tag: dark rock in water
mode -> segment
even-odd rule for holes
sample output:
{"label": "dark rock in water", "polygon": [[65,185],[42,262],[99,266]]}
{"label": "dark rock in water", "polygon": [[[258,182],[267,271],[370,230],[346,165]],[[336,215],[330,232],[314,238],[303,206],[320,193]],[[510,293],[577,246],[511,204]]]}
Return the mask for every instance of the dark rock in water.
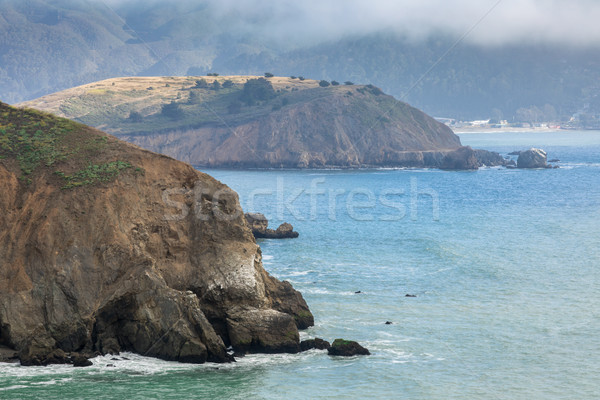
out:
{"label": "dark rock in water", "polygon": [[475,170],[479,168],[480,164],[477,158],[475,151],[471,147],[467,146],[464,146],[446,154],[441,163],[440,169],[447,170]]}
{"label": "dark rock in water", "polygon": [[296,238],[299,236],[298,232],[295,232],[292,225],[288,223],[283,223],[276,229],[275,233],[278,238]]}
{"label": "dark rock in water", "polygon": [[280,239],[297,238],[300,234],[294,231],[292,225],[288,223],[282,223],[276,230],[268,229],[268,220],[262,213],[246,213],[245,216],[247,222],[250,227],[255,238]]}
{"label": "dark rock in water", "polygon": [[93,364],[88,358],[82,355],[78,354],[75,354],[70,356],[74,367],[85,367],[92,366]]}
{"label": "dark rock in water", "polygon": [[385,324],[387,325],[391,325],[394,323],[390,321],[386,321]]}
{"label": "dark rock in water", "polygon": [[499,153],[495,152],[487,151],[488,150],[474,149],[475,155],[480,166],[494,167],[495,166],[505,166],[509,162],[514,162],[514,161],[503,158]]}
{"label": "dark rock in water", "polygon": [[62,350],[55,347],[55,342],[49,337],[45,335],[41,335],[30,340],[28,347],[22,349],[19,353],[19,358],[22,366],[43,366],[51,364],[67,364],[71,363],[70,357]]}
{"label": "dark rock in water", "polygon": [[300,344],[301,351],[306,351],[312,349],[324,350],[328,350],[331,346],[329,342],[324,340],[320,338],[313,338],[315,339],[310,339],[302,341]]}
{"label": "dark rock in water", "polygon": [[358,343],[354,341],[350,341],[342,339],[335,339],[331,346],[328,350],[328,354],[332,356],[343,356],[366,355],[370,355],[369,350],[365,348]]}
{"label": "dark rock in water", "polygon": [[[296,326],[295,321],[286,314],[273,310],[254,310],[250,312],[240,310],[237,312],[231,311],[227,319],[227,326],[230,333],[231,344],[236,352],[247,353],[257,352],[266,353],[298,353],[300,349],[299,335]],[[288,332],[283,337],[279,334],[282,332]],[[268,325],[260,321],[269,321]]]}
{"label": "dark rock in water", "polygon": [[504,166],[507,168],[511,168],[512,167],[516,168],[516,164],[517,165],[515,161],[513,160],[507,160],[507,161]]}
{"label": "dark rock in water", "polygon": [[411,298],[415,298],[418,296],[411,294],[406,294],[405,297]]}
{"label": "dark rock in water", "polygon": [[356,291],[355,294],[360,294],[363,292],[361,291]]}
{"label": "dark rock in water", "polygon": [[502,166],[506,165],[508,161],[503,158],[499,153],[478,149],[473,149],[467,145],[447,153],[440,162],[439,168],[446,170],[474,170],[480,167],[485,166],[491,167],[496,166]]}
{"label": "dark rock in water", "polygon": [[508,154],[508,155],[512,155],[515,156],[515,155],[517,156],[521,154],[521,151],[514,151],[509,153]]}
{"label": "dark rock in water", "polygon": [[519,156],[517,162],[517,168],[547,168],[547,155],[545,151],[540,149],[532,148],[526,151],[522,151]]}
{"label": "dark rock in water", "polygon": [[245,213],[245,218],[252,232],[255,236],[259,235],[263,235],[266,233],[268,226],[268,221],[264,214],[258,213]]}

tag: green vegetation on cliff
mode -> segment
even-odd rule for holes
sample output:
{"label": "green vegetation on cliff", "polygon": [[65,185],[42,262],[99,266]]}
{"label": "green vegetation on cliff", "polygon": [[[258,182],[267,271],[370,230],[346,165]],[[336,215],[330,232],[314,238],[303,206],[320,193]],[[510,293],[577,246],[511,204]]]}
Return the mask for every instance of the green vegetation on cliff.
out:
{"label": "green vegetation on cliff", "polygon": [[91,133],[90,128],[76,122],[31,109],[17,109],[0,102],[0,159],[8,162],[15,160],[20,170],[20,180],[31,183],[31,175],[42,169],[53,170],[55,174],[63,179],[65,184],[63,188],[71,188],[109,181],[115,178],[122,170],[132,167],[128,162],[117,160],[97,164],[93,162],[109,143],[109,137]]}

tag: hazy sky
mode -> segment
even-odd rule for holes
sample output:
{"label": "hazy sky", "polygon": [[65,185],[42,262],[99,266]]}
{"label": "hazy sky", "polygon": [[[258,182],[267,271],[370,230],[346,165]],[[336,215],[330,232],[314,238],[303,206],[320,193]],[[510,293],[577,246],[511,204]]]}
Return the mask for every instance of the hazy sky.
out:
{"label": "hazy sky", "polygon": [[[460,36],[477,24],[477,28],[468,36],[467,41],[483,44],[499,44],[529,42],[540,42],[576,45],[600,44],[600,0],[499,0],[458,0],[207,0],[203,1],[185,0],[192,3],[210,3],[209,8],[217,15],[235,16],[238,28],[258,31],[275,38],[315,41],[336,39],[344,35],[370,33],[382,30],[392,30],[413,38],[419,38],[434,33],[449,33]],[[137,0],[103,0],[109,3],[130,3]],[[144,3],[162,1],[167,0],[146,0]]]}

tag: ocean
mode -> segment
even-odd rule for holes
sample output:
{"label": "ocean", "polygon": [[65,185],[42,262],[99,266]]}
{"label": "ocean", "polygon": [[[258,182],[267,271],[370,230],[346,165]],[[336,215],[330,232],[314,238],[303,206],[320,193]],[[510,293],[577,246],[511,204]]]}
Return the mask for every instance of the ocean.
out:
{"label": "ocean", "polygon": [[260,240],[266,271],[300,289],[314,314],[316,325],[302,333],[302,338],[353,339],[370,349],[372,355],[339,359],[317,350],[294,355],[251,355],[227,365],[187,365],[151,359],[131,354],[93,359],[94,367],[78,369],[69,366],[23,367],[13,364],[0,365],[0,398],[23,399],[108,398],[313,399],[595,399],[600,398],[600,158],[600,131],[563,131],[557,132],[460,134],[463,144],[503,153],[537,147],[547,150],[549,159],[560,159],[560,169],[522,170],[495,168],[456,172],[422,169],[242,171],[203,170],[235,189],[245,210],[265,213],[275,227],[286,220],[301,234],[297,240]]}

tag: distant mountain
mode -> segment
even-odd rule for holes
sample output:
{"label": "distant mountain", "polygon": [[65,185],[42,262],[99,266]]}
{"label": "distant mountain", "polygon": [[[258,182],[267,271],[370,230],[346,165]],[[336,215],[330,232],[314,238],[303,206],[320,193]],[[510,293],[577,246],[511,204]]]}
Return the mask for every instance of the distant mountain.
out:
{"label": "distant mountain", "polygon": [[[596,120],[600,115],[600,51],[588,48],[572,48],[555,45],[481,47],[462,43],[442,57],[453,45],[455,37],[424,38],[421,42],[410,41],[389,32],[337,39],[319,44],[282,43],[260,31],[245,27],[246,20],[238,13],[218,14],[203,1],[165,2],[80,2],[68,0],[45,1],[41,0],[11,1],[0,1],[0,92],[5,100],[14,103],[82,84],[119,76],[205,75],[210,72],[233,75],[256,75],[268,71],[280,76],[301,75],[308,78],[371,83],[432,115],[463,119],[504,119],[527,122],[567,120],[573,115]],[[254,23],[260,27],[262,14],[257,12]],[[265,8],[264,19],[269,15]]]}
{"label": "distant mountain", "polygon": [[49,95],[20,105],[51,112],[97,127],[141,146],[196,165],[214,167],[298,168],[387,166],[434,167],[440,166],[445,155],[461,146],[459,138],[447,127],[420,111],[383,93],[379,88],[371,85],[341,85],[336,82],[305,80],[282,77],[263,78],[254,76],[205,76],[195,78],[183,77],[117,78],[94,83]]}

